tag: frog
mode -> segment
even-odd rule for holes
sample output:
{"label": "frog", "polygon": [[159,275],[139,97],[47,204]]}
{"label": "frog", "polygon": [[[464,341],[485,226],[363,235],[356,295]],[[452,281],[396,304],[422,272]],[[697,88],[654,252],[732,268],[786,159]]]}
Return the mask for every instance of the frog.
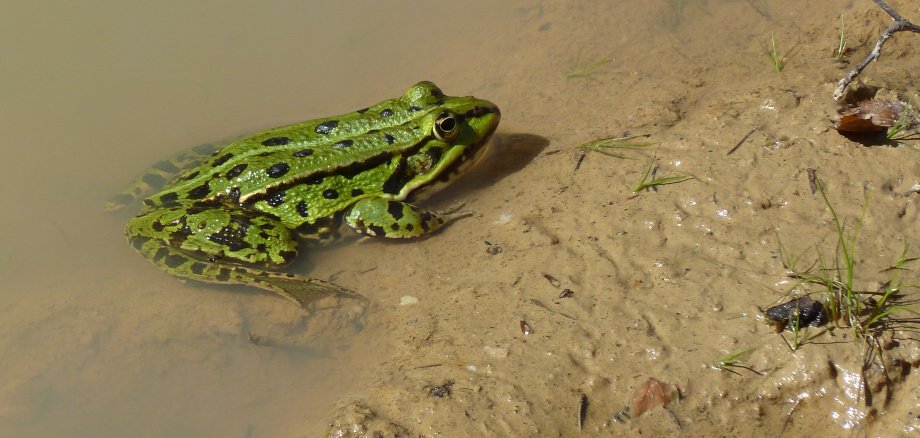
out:
{"label": "frog", "polygon": [[271,291],[301,305],[322,294],[351,294],[334,283],[282,270],[298,256],[301,246],[319,246],[340,240],[346,230],[361,236],[391,239],[415,239],[428,236],[465,214],[456,207],[440,211],[429,210],[415,201],[448,185],[483,159],[502,115],[496,104],[471,96],[461,97],[447,96],[433,82],[423,81],[412,86],[402,95],[350,113],[277,127],[227,142],[198,147],[153,165],[128,188],[110,199],[105,209],[115,211],[140,202],[143,210],[125,224],[125,233],[131,246],[160,269],[182,280],[223,284],[240,284]]}

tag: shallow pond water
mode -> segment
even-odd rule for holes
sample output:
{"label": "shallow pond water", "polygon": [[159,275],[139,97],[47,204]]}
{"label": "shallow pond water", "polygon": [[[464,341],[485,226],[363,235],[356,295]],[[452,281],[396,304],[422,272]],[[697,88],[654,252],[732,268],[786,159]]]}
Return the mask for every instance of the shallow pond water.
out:
{"label": "shallow pond water", "polygon": [[[585,434],[718,436],[805,435],[817,430],[858,431],[874,437],[918,431],[920,347],[908,323],[877,334],[889,380],[874,361],[863,370],[864,346],[847,327],[809,330],[795,350],[764,321],[760,311],[779,302],[795,285],[782,263],[793,253],[805,268],[822,256],[833,262],[837,236],[828,203],[810,189],[809,169],[814,169],[849,233],[859,227],[855,287],[872,292],[889,280],[918,284],[915,270],[887,271],[909,243],[918,242],[920,155],[911,141],[869,147],[841,136],[832,128],[838,110],[830,95],[837,80],[865,55],[889,20],[871,1],[795,2],[782,0],[512,2],[429,3],[420,1],[328,3],[166,2],[137,6],[105,1],[7,5],[0,17],[0,123],[6,167],[2,177],[4,246],[0,249],[0,417],[4,436],[315,436],[323,434],[569,436],[582,429]],[[425,204],[443,208],[461,200],[474,213],[427,240],[397,243],[367,240],[307,252],[289,270],[341,283],[369,298],[368,305],[326,300],[308,311],[256,290],[183,284],[156,269],[126,245],[122,229],[129,214],[105,214],[102,203],[148,165],[188,147],[304,119],[345,113],[400,94],[419,80],[432,80],[451,95],[474,95],[498,103],[503,116],[489,160]],[[893,38],[861,78],[905,100],[916,94],[917,36],[905,33]],[[650,376],[679,388],[680,401],[633,418],[627,414],[634,394]],[[576,149],[589,141],[628,134],[652,145],[611,156]],[[658,177],[693,176],[690,180],[633,193],[651,162]],[[833,62],[842,13],[852,55],[849,63]],[[765,53],[772,34],[786,61],[778,74]],[[744,367],[721,372],[713,364],[742,351]],[[891,2],[910,19],[911,2]]]}

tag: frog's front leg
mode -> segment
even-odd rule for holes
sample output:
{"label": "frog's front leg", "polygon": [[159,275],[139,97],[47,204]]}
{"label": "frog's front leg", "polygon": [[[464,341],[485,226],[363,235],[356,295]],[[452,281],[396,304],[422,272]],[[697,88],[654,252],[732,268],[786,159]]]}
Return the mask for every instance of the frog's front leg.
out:
{"label": "frog's front leg", "polygon": [[152,210],[130,220],[126,227],[126,233],[131,244],[142,254],[163,270],[181,278],[213,283],[245,284],[273,291],[302,305],[317,297],[318,293],[351,293],[330,283],[305,277],[267,270],[285,265],[297,256],[298,244],[288,228],[274,218],[249,211],[220,208],[184,207]]}
{"label": "frog's front leg", "polygon": [[369,197],[361,200],[354,205],[345,217],[345,222],[358,233],[371,236],[393,238],[410,238],[419,237],[437,230],[451,221],[468,215],[468,213],[457,213],[455,208],[445,211],[438,212],[430,211],[408,203],[376,197]]}

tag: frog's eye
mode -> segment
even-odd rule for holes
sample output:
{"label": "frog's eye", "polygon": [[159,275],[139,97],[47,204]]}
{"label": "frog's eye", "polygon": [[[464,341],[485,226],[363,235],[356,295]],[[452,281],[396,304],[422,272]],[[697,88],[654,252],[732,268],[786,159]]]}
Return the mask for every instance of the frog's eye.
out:
{"label": "frog's eye", "polygon": [[433,132],[436,138],[443,141],[451,141],[456,138],[460,131],[460,127],[455,115],[448,112],[444,112],[435,120]]}

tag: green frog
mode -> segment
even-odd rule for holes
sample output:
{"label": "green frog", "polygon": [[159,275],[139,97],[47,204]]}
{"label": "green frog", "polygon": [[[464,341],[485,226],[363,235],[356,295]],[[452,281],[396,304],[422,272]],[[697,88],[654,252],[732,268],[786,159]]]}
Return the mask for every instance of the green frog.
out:
{"label": "green frog", "polygon": [[433,232],[462,215],[455,210],[431,211],[406,201],[422,192],[441,187],[477,161],[500,121],[500,111],[493,103],[475,97],[448,97],[432,82],[419,82],[401,96],[354,112],[275,128],[214,147],[200,148],[158,163],[136,180],[135,184],[109,201],[106,209],[117,210],[143,197],[143,211],[126,224],[126,235],[131,245],[158,267],[175,276],[196,281],[250,285],[275,292],[302,305],[320,292],[345,293],[343,289],[329,282],[277,271],[297,257],[300,241],[316,245],[336,241],[345,224],[360,235],[389,238],[417,238]]}

